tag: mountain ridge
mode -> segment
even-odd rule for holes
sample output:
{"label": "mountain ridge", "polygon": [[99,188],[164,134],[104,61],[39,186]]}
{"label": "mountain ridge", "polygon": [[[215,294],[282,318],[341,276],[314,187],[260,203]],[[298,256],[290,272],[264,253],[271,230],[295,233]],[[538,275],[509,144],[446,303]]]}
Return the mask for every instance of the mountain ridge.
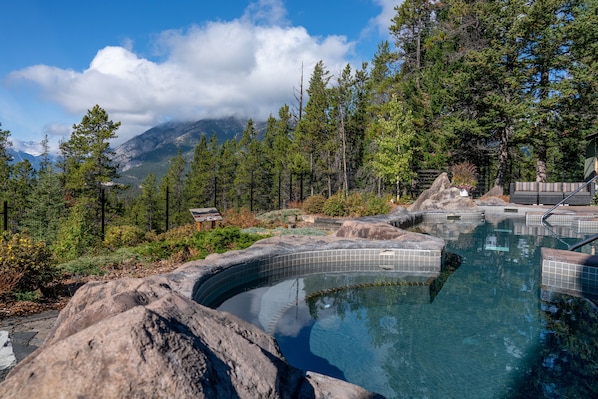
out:
{"label": "mountain ridge", "polygon": [[[204,134],[208,142],[215,134],[219,143],[231,139],[240,138],[247,125],[247,119],[231,116],[217,119],[211,118],[191,122],[171,121],[155,126],[125,142],[114,149],[115,154],[114,161],[119,167],[120,178],[119,183],[138,187],[149,173],[153,173],[158,179],[167,172],[170,160],[180,152],[188,162],[193,158],[195,147]],[[258,132],[265,128],[266,122],[254,124]]]}

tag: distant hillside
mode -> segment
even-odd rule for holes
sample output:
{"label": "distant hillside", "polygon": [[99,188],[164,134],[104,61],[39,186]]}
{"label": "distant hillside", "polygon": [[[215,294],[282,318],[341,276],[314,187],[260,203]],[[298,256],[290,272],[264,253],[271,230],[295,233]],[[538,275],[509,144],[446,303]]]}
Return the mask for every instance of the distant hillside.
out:
{"label": "distant hillside", "polygon": [[207,119],[194,122],[170,122],[154,127],[124,143],[115,149],[116,156],[115,161],[119,166],[120,182],[137,188],[150,172],[159,178],[163,176],[168,169],[170,160],[181,150],[182,155],[189,161],[193,158],[194,149],[203,134],[209,142],[215,133],[220,143],[232,138],[240,137],[248,121],[232,117],[220,119]]}
{"label": "distant hillside", "polygon": [[[15,164],[23,161],[28,160],[32,166],[34,170],[39,170],[39,168],[43,159],[43,155],[36,155],[19,150],[16,150],[10,147],[7,150],[8,154],[12,157],[11,163]],[[58,156],[50,154],[48,159],[52,162],[55,162]]]}

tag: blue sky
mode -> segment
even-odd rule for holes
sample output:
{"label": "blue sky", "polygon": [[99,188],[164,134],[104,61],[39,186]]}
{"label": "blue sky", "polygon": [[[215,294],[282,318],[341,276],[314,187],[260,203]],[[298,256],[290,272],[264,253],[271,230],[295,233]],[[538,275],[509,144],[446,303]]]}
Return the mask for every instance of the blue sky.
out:
{"label": "blue sky", "polygon": [[68,138],[73,127],[96,103],[107,110],[111,120],[122,122],[113,145],[122,143],[153,126],[169,120],[188,120],[235,115],[262,120],[277,113],[281,105],[295,103],[293,92],[299,85],[302,63],[306,84],[316,62],[322,59],[332,75],[338,74],[347,63],[359,67],[363,61],[370,61],[380,40],[389,40],[388,29],[395,8],[402,0],[236,0],[214,1],[190,0],[148,0],[141,2],[117,0],[90,1],[74,0],[20,0],[3,4],[0,28],[0,118],[1,128],[10,131],[13,147],[33,152],[46,134],[55,148],[59,140]]}

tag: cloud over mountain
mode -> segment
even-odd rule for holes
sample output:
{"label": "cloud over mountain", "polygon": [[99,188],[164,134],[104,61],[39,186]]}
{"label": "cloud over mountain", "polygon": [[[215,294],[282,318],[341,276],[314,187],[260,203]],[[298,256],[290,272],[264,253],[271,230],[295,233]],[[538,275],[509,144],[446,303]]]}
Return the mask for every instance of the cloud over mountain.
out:
{"label": "cloud over mountain", "polygon": [[322,60],[333,74],[340,72],[350,58],[354,44],[342,36],[313,37],[301,26],[289,26],[285,21],[283,4],[277,0],[267,0],[252,4],[242,17],[229,21],[216,21],[179,30],[164,31],[154,38],[155,53],[150,55],[136,53],[132,42],[125,40],[123,46],[108,46],[100,49],[84,71],[63,69],[48,65],[36,65],[13,72],[9,79],[32,82],[40,89],[44,98],[59,105],[73,115],[84,115],[94,104],[98,104],[108,112],[112,120],[122,122],[118,142],[124,142],[136,134],[167,120],[195,120],[233,115],[264,119],[270,114],[276,114],[280,106],[294,103],[293,89],[298,87],[303,65],[306,86],[315,62]]}

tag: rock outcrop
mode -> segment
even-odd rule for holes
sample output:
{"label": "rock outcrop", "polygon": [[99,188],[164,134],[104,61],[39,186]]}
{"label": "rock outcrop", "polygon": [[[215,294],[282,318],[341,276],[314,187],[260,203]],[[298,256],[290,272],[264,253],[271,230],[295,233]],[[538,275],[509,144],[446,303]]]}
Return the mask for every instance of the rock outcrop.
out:
{"label": "rock outcrop", "polygon": [[422,242],[439,241],[434,237],[426,236],[421,234],[409,232],[401,229],[398,229],[386,223],[374,223],[364,222],[357,220],[345,221],[341,227],[334,233],[334,237],[375,240],[394,240],[400,242],[402,241],[412,243]]}
{"label": "rock outcrop", "polygon": [[380,396],[348,383],[314,373],[305,373],[287,364],[273,338],[260,329],[229,314],[204,307],[172,290],[164,276],[90,283],[80,289],[61,313],[56,325],[42,346],[13,369],[6,380],[0,386],[0,398],[272,398],[379,398]]}
{"label": "rock outcrop", "polygon": [[461,197],[459,188],[451,187],[451,183],[448,177],[447,173],[442,173],[436,178],[431,187],[423,192],[418,198],[408,209],[410,212],[419,211],[444,210],[455,210],[471,208],[475,208],[476,206],[471,197]]}

